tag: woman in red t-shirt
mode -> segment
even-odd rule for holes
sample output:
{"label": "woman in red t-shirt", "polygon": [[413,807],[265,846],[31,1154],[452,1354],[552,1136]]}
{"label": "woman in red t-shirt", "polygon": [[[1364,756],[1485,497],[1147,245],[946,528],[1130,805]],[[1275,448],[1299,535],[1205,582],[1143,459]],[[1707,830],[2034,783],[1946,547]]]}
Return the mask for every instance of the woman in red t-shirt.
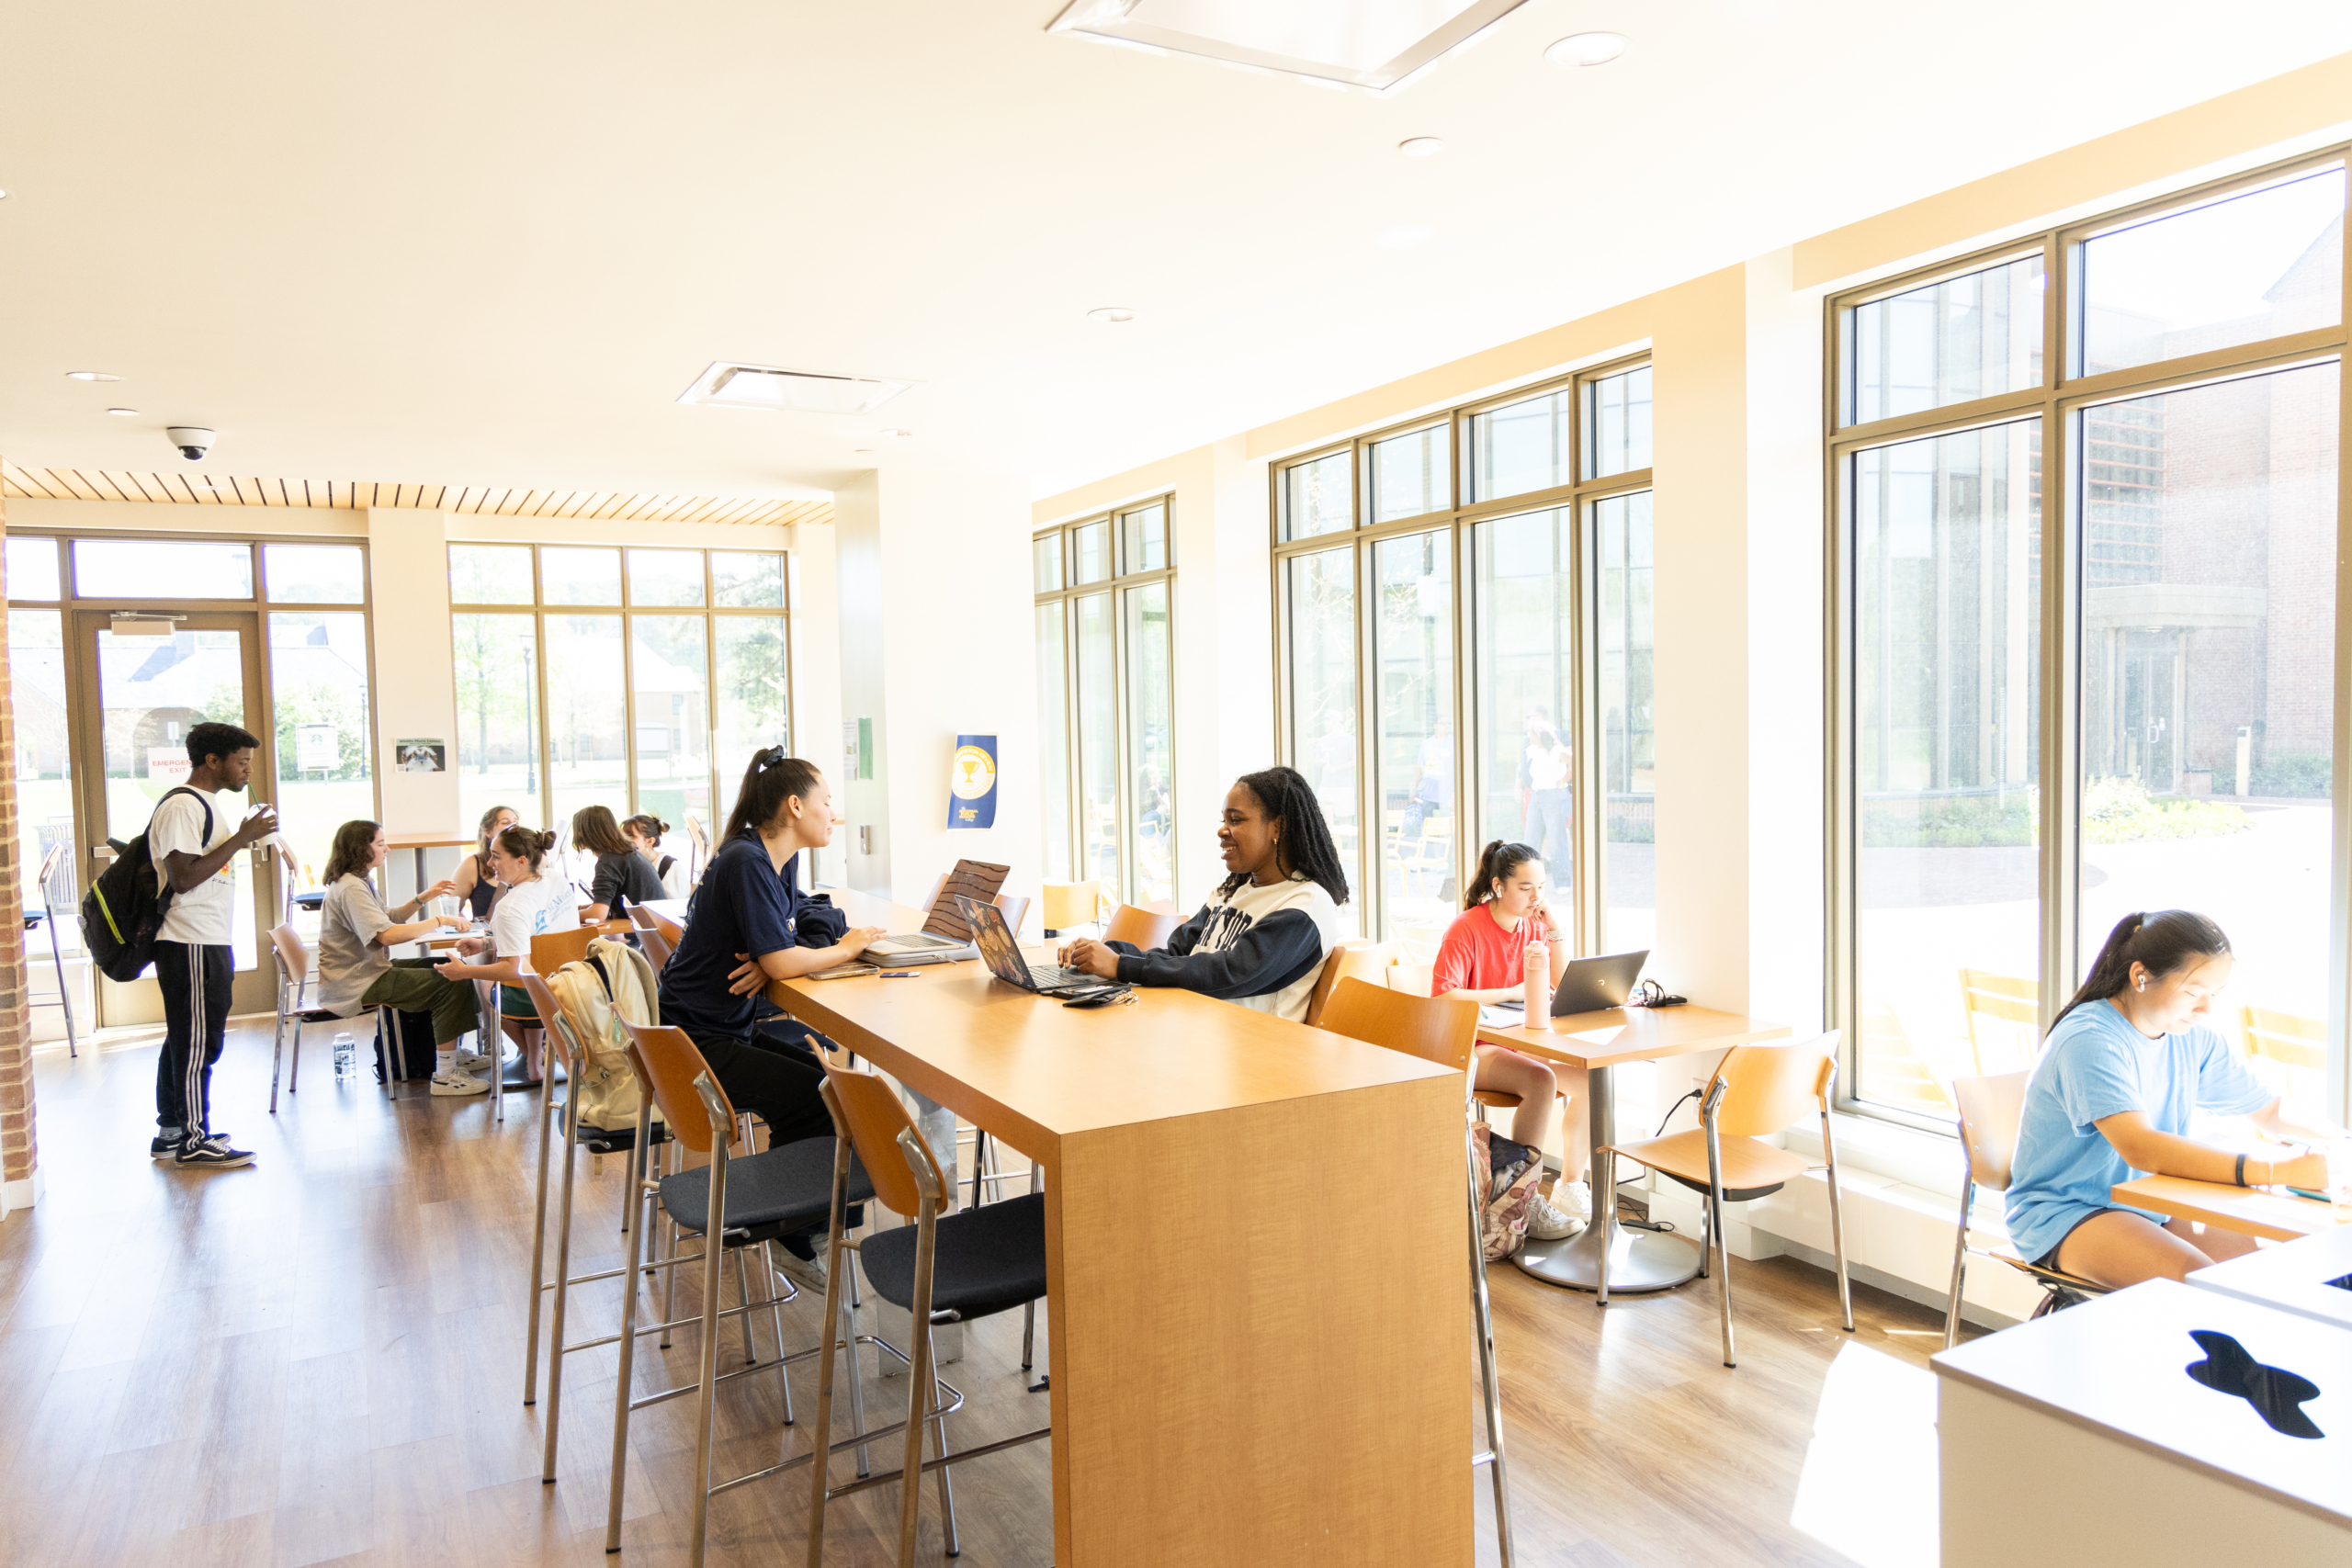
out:
{"label": "woman in red t-shirt", "polygon": [[[1566,929],[1544,903],[1545,874],[1543,860],[1530,845],[1496,840],[1486,846],[1463,914],[1451,924],[1434,959],[1432,995],[1459,994],[1485,1003],[1520,999],[1524,994],[1525,953],[1539,944],[1549,949],[1545,995],[1568,961]],[[1556,1069],[1535,1058],[1498,1045],[1476,1046],[1476,1088],[1519,1095],[1510,1135],[1517,1143],[1539,1146],[1551,1120],[1560,1082]],[[1564,1175],[1549,1202],[1539,1197],[1530,1214],[1530,1235],[1546,1240],[1575,1234],[1589,1204],[1580,1150],[1564,1147]]]}

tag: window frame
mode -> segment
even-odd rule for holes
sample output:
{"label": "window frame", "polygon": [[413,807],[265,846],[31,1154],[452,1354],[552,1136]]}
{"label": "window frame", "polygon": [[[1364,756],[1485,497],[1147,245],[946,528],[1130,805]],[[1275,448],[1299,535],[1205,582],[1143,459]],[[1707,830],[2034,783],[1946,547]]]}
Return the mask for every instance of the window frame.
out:
{"label": "window frame", "polygon": [[[1176,498],[1173,490],[1138,498],[1033,530],[1028,547],[1034,606],[1058,605],[1061,617],[1066,771],[1060,786],[1069,806],[1068,854],[1073,881],[1103,880],[1087,863],[1084,805],[1083,713],[1080,697],[1077,601],[1100,595],[1108,598],[1112,624],[1114,765],[1119,807],[1117,900],[1138,903],[1137,807],[1129,680],[1135,665],[1128,643],[1126,593],[1156,583],[1167,585],[1170,648],[1170,712],[1173,720],[1182,683],[1175,653]],[[1125,521],[1157,506],[1162,511],[1162,566],[1146,570],[1130,563]],[[1077,581],[1077,532],[1098,524],[1106,527],[1110,575],[1082,583]],[[1175,898],[1182,809],[1176,738],[1171,721],[1168,775],[1170,899]],[[1060,583],[1051,590],[1036,586],[1036,547],[1050,537],[1057,540]],[[1040,781],[1045,789],[1056,788],[1052,781]]]}
{"label": "window frame", "polygon": [[[2345,548],[2352,497],[2352,388],[2341,384],[2352,361],[2352,267],[2344,266],[2345,293],[2336,324],[2090,376],[2076,375],[2084,333],[2081,247],[2100,236],[2280,185],[2335,166],[2352,175],[2352,142],[2341,142],[2278,164],[2208,181],[1879,279],[1824,299],[1825,700],[1826,843],[1825,1021],[1841,1029],[1838,1109],[1955,1137],[1957,1122],[1858,1098],[1860,816],[1855,730],[1857,598],[1852,480],[1857,455],[1876,448],[2037,418],[2041,438],[2039,710],[2041,1031],[2047,1032],[2087,956],[2080,931],[2083,530],[2079,515],[2084,411],[2119,401],[2334,362],[2339,373],[2336,615],[2327,1041],[2329,1114],[2346,1118],[2352,947],[2352,554]],[[2045,279],[2040,380],[2009,392],[1863,423],[1853,422],[1852,315],[1857,307],[2022,258],[2040,251]],[[2352,243],[2352,222],[2338,224],[2339,243]]]}
{"label": "window frame", "polygon": [[[529,603],[479,603],[457,599],[452,582],[449,614],[526,616],[533,622],[536,704],[534,743],[538,782],[537,811],[550,827],[554,788],[548,685],[548,617],[611,616],[620,621],[627,797],[629,814],[640,810],[634,619],[637,615],[704,618],[705,726],[710,785],[709,829],[715,835],[723,818],[717,806],[741,779],[740,762],[732,772],[718,752],[718,617],[781,619],[786,744],[794,734],[792,660],[792,575],[790,551],[549,540],[525,541],[450,537],[444,547],[444,576],[449,571],[448,549],[469,547],[522,548],[530,551],[531,597]],[[612,549],[619,556],[620,598],[614,604],[554,603],[546,599],[541,551],[548,549]],[[697,605],[635,604],[628,555],[638,548],[697,555],[701,566],[703,602]],[[782,603],[775,605],[721,606],[716,603],[716,580],[709,557],[714,553],[771,555],[777,558]],[[454,660],[452,695],[456,702]]]}
{"label": "window frame", "polygon": [[[1279,761],[1296,767],[1291,698],[1293,668],[1288,562],[1340,548],[1351,551],[1356,706],[1358,862],[1351,902],[1367,939],[1389,931],[1386,887],[1378,853],[1385,837],[1385,814],[1373,810],[1379,784],[1374,710],[1378,701],[1376,546],[1393,537],[1443,530],[1452,553],[1455,886],[1466,886],[1475,868],[1480,833],[1467,814],[1484,796],[1486,759],[1476,726],[1480,691],[1475,665],[1481,612],[1476,589],[1476,526],[1529,513],[1566,510],[1572,527],[1570,677],[1575,761],[1570,832],[1577,862],[1571,892],[1577,952],[1590,952],[1600,931],[1602,897],[1600,854],[1606,809],[1596,808],[1600,785],[1598,622],[1591,609],[1597,584],[1593,510],[1600,502],[1654,489],[1654,466],[1586,479],[1588,388],[1655,364],[1646,348],[1437,412],[1424,412],[1285,456],[1268,465],[1275,746]],[[1570,395],[1569,483],[1501,497],[1474,499],[1472,422],[1479,415],[1565,391]],[[1447,429],[1453,506],[1442,511],[1373,523],[1371,449],[1385,441],[1442,424]],[[1288,537],[1288,476],[1291,469],[1348,453],[1353,527]]]}

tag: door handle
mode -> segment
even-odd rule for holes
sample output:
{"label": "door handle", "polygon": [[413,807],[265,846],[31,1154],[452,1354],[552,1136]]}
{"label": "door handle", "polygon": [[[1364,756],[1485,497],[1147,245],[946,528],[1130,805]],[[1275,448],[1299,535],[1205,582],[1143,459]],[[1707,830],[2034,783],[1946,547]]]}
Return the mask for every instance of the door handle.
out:
{"label": "door handle", "polygon": [[90,852],[94,861],[103,863],[110,863],[118,858],[117,852],[109,845],[102,845],[93,846]]}

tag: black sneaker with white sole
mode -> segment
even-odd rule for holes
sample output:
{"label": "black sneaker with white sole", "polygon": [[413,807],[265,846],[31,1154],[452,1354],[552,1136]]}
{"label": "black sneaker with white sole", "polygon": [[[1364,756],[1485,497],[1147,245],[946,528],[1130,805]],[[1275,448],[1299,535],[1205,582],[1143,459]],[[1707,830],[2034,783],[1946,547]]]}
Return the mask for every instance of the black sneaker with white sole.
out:
{"label": "black sneaker with white sole", "polygon": [[151,1141],[151,1158],[157,1160],[167,1160],[175,1158],[185,1142],[184,1134],[159,1134]]}
{"label": "black sneaker with white sole", "polygon": [[184,1143],[175,1160],[180,1168],[232,1168],[250,1165],[254,1158],[253,1152],[233,1148],[225,1137],[216,1134],[203,1138],[192,1138]]}

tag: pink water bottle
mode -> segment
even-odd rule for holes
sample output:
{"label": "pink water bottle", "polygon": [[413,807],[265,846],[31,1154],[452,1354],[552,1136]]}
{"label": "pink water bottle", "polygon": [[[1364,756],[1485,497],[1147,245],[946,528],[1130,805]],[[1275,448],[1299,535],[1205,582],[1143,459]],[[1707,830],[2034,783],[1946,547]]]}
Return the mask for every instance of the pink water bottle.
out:
{"label": "pink water bottle", "polygon": [[1530,1027],[1536,1027],[1548,1012],[1549,994],[1549,955],[1547,947],[1536,943],[1526,948],[1523,960],[1523,994],[1526,1021]]}

